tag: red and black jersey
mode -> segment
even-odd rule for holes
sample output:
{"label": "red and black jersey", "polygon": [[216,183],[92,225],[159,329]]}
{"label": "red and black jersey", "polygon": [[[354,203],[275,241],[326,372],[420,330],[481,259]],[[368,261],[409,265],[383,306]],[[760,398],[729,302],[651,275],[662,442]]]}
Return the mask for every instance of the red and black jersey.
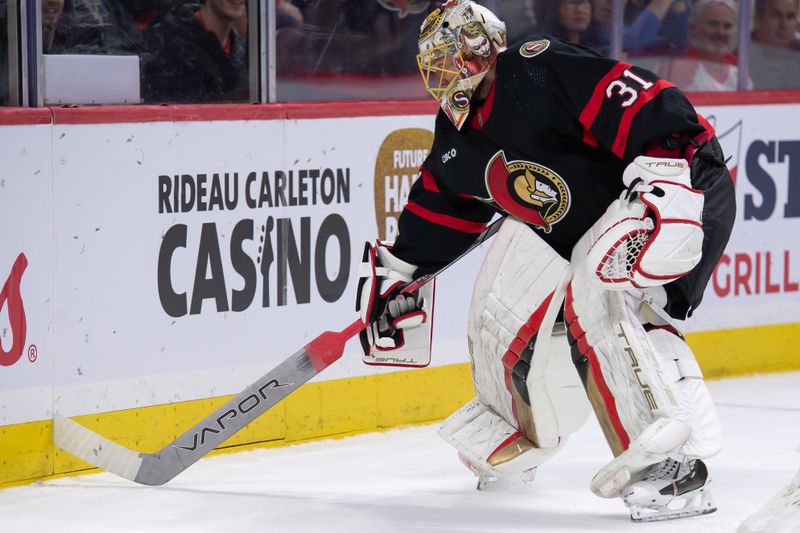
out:
{"label": "red and black jersey", "polygon": [[624,168],[638,155],[686,157],[713,136],[713,129],[694,109],[680,90],[647,70],[603,57],[588,48],[544,36],[534,36],[498,55],[496,75],[488,97],[480,106],[475,106],[466,124],[458,131],[441,111],[437,116],[433,146],[410,193],[408,204],[401,215],[394,252],[405,260],[420,266],[419,274],[436,269],[463,252],[497,212],[510,214],[527,223],[563,257],[568,258],[574,245],[624,188],[621,179]]}

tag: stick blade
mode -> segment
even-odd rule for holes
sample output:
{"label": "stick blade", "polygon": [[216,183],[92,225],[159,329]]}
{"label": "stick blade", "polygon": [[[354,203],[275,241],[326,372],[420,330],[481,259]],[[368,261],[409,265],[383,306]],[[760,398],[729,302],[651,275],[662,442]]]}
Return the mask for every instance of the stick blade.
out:
{"label": "stick blade", "polygon": [[65,417],[55,417],[54,422],[54,443],[67,452],[93,465],[132,481],[137,481],[136,478],[142,464],[143,459],[139,453],[117,444],[112,441]]}

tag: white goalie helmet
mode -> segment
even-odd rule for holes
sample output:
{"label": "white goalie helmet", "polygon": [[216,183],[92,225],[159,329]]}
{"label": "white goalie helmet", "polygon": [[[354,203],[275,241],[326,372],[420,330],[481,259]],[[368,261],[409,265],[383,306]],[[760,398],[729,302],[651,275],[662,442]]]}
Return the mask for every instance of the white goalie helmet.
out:
{"label": "white goalie helmet", "polygon": [[500,53],[506,46],[506,26],[490,10],[470,0],[451,0],[429,14],[423,23],[418,38],[419,53],[416,58],[426,89],[436,100],[457,129],[461,129],[469,113],[473,94]]}

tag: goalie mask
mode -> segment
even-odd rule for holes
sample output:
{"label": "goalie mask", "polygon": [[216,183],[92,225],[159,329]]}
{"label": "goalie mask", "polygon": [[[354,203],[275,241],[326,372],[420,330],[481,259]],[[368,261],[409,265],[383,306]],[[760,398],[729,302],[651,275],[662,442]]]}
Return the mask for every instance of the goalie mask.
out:
{"label": "goalie mask", "polygon": [[419,53],[416,58],[426,89],[436,100],[457,129],[461,129],[469,113],[473,94],[500,52],[506,48],[506,25],[486,8],[470,0],[451,0],[429,14],[422,26],[418,38]]}

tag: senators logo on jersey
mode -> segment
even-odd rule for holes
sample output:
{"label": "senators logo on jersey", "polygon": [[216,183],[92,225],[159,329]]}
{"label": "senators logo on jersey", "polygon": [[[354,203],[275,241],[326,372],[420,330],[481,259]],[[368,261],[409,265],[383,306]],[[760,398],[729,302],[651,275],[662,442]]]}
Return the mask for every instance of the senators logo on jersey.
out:
{"label": "senators logo on jersey", "polygon": [[553,225],[559,222],[568,212],[571,202],[570,191],[565,181],[556,173],[547,167],[526,161],[507,161],[504,153],[501,149],[488,163],[485,174],[486,186],[492,199],[502,208],[519,219],[549,233]]}

